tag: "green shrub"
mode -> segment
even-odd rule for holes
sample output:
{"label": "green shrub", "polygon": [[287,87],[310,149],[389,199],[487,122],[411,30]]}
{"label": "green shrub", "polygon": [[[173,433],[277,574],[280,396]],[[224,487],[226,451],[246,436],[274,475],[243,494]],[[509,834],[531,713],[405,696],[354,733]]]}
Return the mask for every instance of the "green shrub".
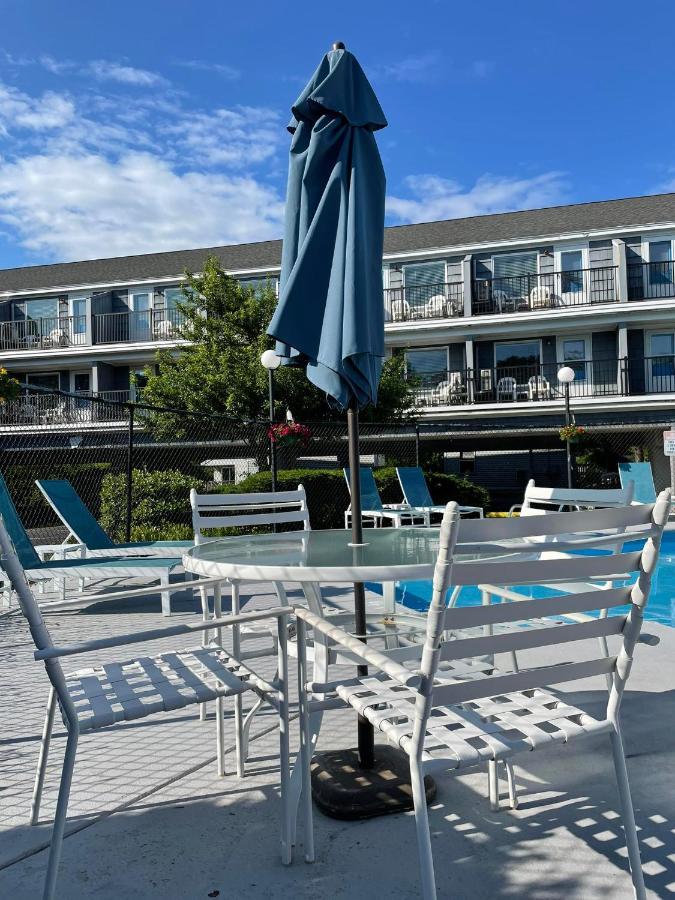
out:
{"label": "green shrub", "polygon": [[[191,516],[189,493],[192,488],[201,489],[204,482],[175,470],[150,471],[134,469],[132,475],[132,540],[177,539],[192,538]],[[107,474],[103,481],[101,493],[101,525],[115,541],[125,541],[126,505],[126,474]]]}
{"label": "green shrub", "polygon": [[[337,528],[344,526],[344,512],[349,504],[349,493],[342,470],[314,469],[288,469],[277,472],[277,490],[291,490],[302,484],[306,492],[307,502],[312,528],[316,529]],[[271,474],[267,472],[259,472],[248,477],[236,485],[222,487],[223,493],[239,493],[271,491]]]}
{"label": "green shrub", "polygon": [[[488,509],[490,502],[490,496],[486,489],[460,476],[435,472],[426,471],[425,476],[434,504],[441,505],[453,500],[462,505],[479,506]],[[403,498],[401,487],[394,467],[384,467],[373,471],[383,503],[395,503],[402,502]]]}

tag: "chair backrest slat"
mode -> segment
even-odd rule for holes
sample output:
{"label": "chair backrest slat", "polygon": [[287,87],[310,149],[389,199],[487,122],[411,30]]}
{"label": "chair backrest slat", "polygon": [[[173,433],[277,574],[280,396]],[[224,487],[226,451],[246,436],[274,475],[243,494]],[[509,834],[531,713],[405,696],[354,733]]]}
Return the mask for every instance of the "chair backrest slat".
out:
{"label": "chair backrest slat", "polygon": [[409,506],[426,508],[434,505],[433,500],[430,494],[423,471],[420,467],[397,467],[396,471],[405,501]]}
{"label": "chair backrest slat", "polygon": [[[375,481],[373,472],[371,468],[367,466],[360,466],[361,507],[363,511],[381,511],[384,507]],[[344,468],[344,474],[348,488],[351,493],[350,468]]]}
{"label": "chair backrest slat", "polygon": [[494,519],[462,519],[458,542],[462,544],[474,542],[478,543],[509,539],[538,537],[580,532],[608,531],[612,529],[625,529],[630,527],[649,526],[651,522],[650,515],[652,507],[624,506],[557,513],[553,515]]}
{"label": "chair backrest slat", "polygon": [[4,477],[0,474],[0,516],[3,520],[9,537],[23,569],[32,569],[37,568],[41,565],[41,561],[20,518],[10,494]]}
{"label": "chair backrest slat", "polygon": [[[456,607],[447,610],[445,617],[445,628],[452,630],[466,629],[485,625],[505,624],[511,622],[524,621],[530,618],[549,617],[595,610],[600,606],[605,610],[625,605],[630,602],[632,586],[626,585],[604,590],[570,594],[565,593],[538,598],[524,599],[516,602],[492,604],[488,606]],[[456,563],[452,581],[456,580],[457,569],[461,568],[461,564]]]}
{"label": "chair backrest slat", "polygon": [[190,494],[190,500],[195,541],[198,544],[210,539],[204,532],[214,529],[237,527],[255,527],[263,525],[298,523],[305,531],[310,528],[309,515],[304,487],[300,484],[296,490],[277,492],[234,494],[199,494],[194,488]]}
{"label": "chair backrest slat", "polygon": [[613,670],[617,657],[604,657],[580,662],[547,666],[504,675],[498,675],[462,682],[437,686],[434,690],[432,706],[437,706],[463,703],[486,697],[494,697],[511,692],[529,690],[548,685],[559,684],[597,675],[605,675]]}
{"label": "chair backrest slat", "polygon": [[89,550],[113,549],[115,545],[86,506],[69,481],[65,480],[57,480],[37,479],[36,484],[39,489],[59,518],[78,542],[84,544]]}
{"label": "chair backrest slat", "polygon": [[639,563],[642,551],[637,550],[625,553],[594,555],[587,554],[575,556],[546,551],[539,558],[527,559],[516,553],[516,559],[505,557],[497,562],[493,559],[488,565],[485,560],[476,562],[456,562],[452,579],[454,586],[476,585],[485,581],[487,568],[491,583],[509,586],[531,584],[547,584],[569,580],[579,581],[601,578],[621,577],[622,573],[635,571]]}
{"label": "chair backrest slat", "polygon": [[[507,631],[506,633],[487,636],[446,641],[441,648],[441,656],[443,660],[461,659],[507,652],[516,652],[554,644],[559,644],[620,634],[624,626],[624,618],[618,616],[594,618],[591,622],[575,622],[571,624],[555,624],[545,627],[533,627]],[[517,608],[520,601],[516,601],[513,605]]]}

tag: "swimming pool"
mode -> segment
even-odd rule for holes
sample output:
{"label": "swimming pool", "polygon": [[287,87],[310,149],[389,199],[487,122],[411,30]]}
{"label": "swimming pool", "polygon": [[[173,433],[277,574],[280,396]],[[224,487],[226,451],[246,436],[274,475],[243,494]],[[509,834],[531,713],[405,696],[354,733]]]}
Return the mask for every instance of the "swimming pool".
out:
{"label": "swimming pool", "polygon": [[[675,532],[668,532],[663,535],[661,555],[648,604],[644,619],[675,627]],[[431,581],[410,581],[397,583],[396,598],[399,603],[413,610],[423,611],[428,608],[431,596]],[[477,588],[463,588],[457,606],[480,605],[481,600],[480,593]],[[519,592],[535,597],[544,597],[552,595],[552,591],[545,588],[519,587]],[[381,594],[381,585],[369,584],[368,588]],[[615,615],[625,612],[625,606],[611,611],[610,614]]]}

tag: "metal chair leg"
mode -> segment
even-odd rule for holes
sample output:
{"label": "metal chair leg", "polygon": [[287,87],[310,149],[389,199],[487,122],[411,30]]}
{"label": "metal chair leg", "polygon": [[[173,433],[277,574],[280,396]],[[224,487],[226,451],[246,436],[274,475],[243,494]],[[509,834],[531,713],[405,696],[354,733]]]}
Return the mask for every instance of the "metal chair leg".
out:
{"label": "metal chair leg", "polygon": [[72,730],[68,735],[54,822],[43,896],[44,900],[53,900],[55,891],[66,821],[69,796],[71,785],[78,739],[78,731]]}
{"label": "metal chair leg", "polygon": [[[300,795],[304,832],[304,857],[307,864],[315,861],[313,818],[311,787],[311,763],[312,747],[310,717],[305,687],[307,680],[306,651],[306,630],[304,621],[298,618],[297,623],[298,679],[298,685],[300,709],[300,758],[301,788]],[[297,799],[289,796],[292,820],[290,826],[292,831],[295,832],[295,812],[297,808]],[[293,833],[291,839],[294,843],[295,837]]]}
{"label": "metal chair leg", "polygon": [[615,770],[621,805],[622,816],[631,874],[636,900],[647,900],[641,861],[637,830],[634,815],[624,751],[620,732],[618,728],[610,734]]}
{"label": "metal chair leg", "polygon": [[506,769],[510,808],[517,809],[519,804],[513,764],[510,760],[504,760],[505,767]]}
{"label": "metal chair leg", "polygon": [[493,811],[499,811],[499,782],[497,764],[496,760],[488,760],[488,789],[490,809]]}
{"label": "metal chair leg", "polygon": [[289,680],[287,643],[287,616],[281,616],[277,621],[278,653],[278,692],[277,697],[279,720],[280,778],[281,804],[281,860],[284,865],[291,864],[292,858],[290,791],[289,709],[288,678]]}
{"label": "metal chair leg", "polygon": [[161,607],[163,616],[171,616],[171,594],[165,589],[169,587],[170,581],[170,575],[167,573],[162,575],[160,581],[160,586],[163,590],[161,592]]}
{"label": "metal chair leg", "polygon": [[216,697],[216,725],[217,747],[217,773],[220,777],[225,775],[225,751],[224,728],[224,697]]}
{"label": "metal chair leg", "polygon": [[435,878],[425,790],[424,785],[424,777],[418,761],[410,758],[410,773],[414,804],[414,812],[418,846],[422,893],[424,900],[436,900]]}
{"label": "metal chair leg", "polygon": [[42,794],[43,790],[50,745],[57,699],[55,689],[51,687],[48,700],[46,714],[42,732],[40,749],[31,805],[30,825],[35,825],[38,821]]}

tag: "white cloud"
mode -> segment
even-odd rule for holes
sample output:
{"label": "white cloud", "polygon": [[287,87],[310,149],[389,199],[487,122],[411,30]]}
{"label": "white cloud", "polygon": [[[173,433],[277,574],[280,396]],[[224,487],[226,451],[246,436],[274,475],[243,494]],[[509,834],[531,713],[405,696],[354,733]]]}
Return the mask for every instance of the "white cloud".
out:
{"label": "white cloud", "polygon": [[28,129],[37,131],[61,128],[73,119],[75,107],[72,101],[64,95],[49,91],[38,97],[32,97],[10,86],[0,84],[0,132],[6,134],[11,128]]}
{"label": "white cloud", "polygon": [[521,178],[486,174],[480,177],[472,187],[466,188],[458,182],[432,175],[410,176],[404,180],[411,197],[388,196],[387,201],[387,212],[390,220],[401,223],[422,222],[549,206],[565,202],[567,198],[567,189],[563,173],[554,171],[529,178]]}
{"label": "white cloud", "polygon": [[441,67],[441,60],[438,54],[434,53],[420,55],[413,55],[385,63],[369,67],[368,70],[374,80],[388,80],[397,82],[426,83],[435,81],[440,73]]}
{"label": "white cloud", "polygon": [[495,70],[495,62],[488,60],[479,60],[472,61],[470,68],[470,73],[477,78],[486,78]]}
{"label": "white cloud", "polygon": [[167,80],[157,73],[116,62],[101,60],[94,60],[89,65],[89,71],[100,81],[111,81],[127,85],[133,85],[144,87],[164,86],[168,84]]}
{"label": "white cloud", "polygon": [[108,160],[97,154],[74,156],[32,155],[12,163],[0,163],[0,221],[9,226],[20,236],[23,246],[38,255],[52,259],[80,259],[260,240],[278,236],[281,230],[283,203],[277,191],[249,176],[233,176],[222,173],[212,174],[191,170],[178,174],[169,163],[147,153],[128,153],[115,160]]}
{"label": "white cloud", "polygon": [[226,80],[236,80],[241,77],[241,71],[234,67],[221,63],[216,63],[203,60],[187,60],[177,62],[174,64],[182,67],[198,71],[212,72],[220,76]]}

